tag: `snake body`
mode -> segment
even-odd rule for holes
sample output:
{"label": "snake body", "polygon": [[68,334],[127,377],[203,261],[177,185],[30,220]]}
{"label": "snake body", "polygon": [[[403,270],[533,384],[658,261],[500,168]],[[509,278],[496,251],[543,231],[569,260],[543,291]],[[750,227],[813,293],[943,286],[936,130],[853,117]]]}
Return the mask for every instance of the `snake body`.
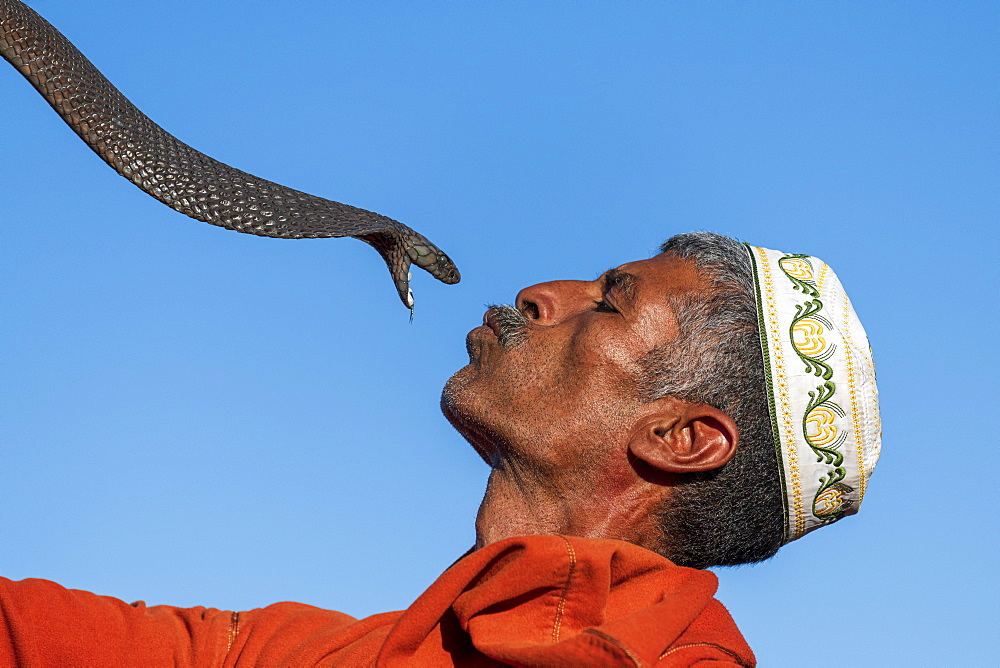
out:
{"label": "snake body", "polygon": [[454,263],[429,240],[402,223],[379,214],[291,189],[226,165],[190,147],[161,128],[130,102],[68,39],[34,11],[19,0],[0,0],[0,52],[32,85],[92,150],[117,172],[157,200],[194,219],[243,233],[288,239],[350,236],[367,242],[385,259],[401,301],[412,310],[413,300],[409,284],[409,267],[414,263],[445,283],[457,283],[461,277]]}

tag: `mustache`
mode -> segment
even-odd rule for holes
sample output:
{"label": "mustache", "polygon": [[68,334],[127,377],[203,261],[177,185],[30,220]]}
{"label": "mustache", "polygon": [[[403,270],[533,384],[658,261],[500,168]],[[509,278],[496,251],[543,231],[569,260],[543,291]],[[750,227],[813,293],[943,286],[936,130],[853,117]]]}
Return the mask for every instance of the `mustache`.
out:
{"label": "mustache", "polygon": [[495,304],[487,306],[493,313],[493,318],[499,327],[498,340],[501,346],[506,349],[514,348],[528,339],[528,319],[523,313],[512,305],[504,304]]}

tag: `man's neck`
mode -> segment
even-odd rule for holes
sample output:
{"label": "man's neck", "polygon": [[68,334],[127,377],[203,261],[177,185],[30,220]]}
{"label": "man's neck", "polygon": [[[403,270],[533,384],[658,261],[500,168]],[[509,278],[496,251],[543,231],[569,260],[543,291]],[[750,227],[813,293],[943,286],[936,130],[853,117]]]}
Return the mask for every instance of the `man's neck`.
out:
{"label": "man's neck", "polygon": [[563,485],[542,476],[504,468],[492,470],[476,522],[477,548],[514,536],[558,533],[583,537],[621,539],[655,550],[659,547],[660,532],[655,525],[655,507],[660,498],[642,485],[615,489],[606,485],[600,489],[578,480],[572,485]]}
{"label": "man's neck", "polygon": [[568,520],[565,510],[547,494],[539,493],[538,485],[530,485],[504,471],[493,469],[476,519],[477,548],[514,536],[556,533],[563,533]]}

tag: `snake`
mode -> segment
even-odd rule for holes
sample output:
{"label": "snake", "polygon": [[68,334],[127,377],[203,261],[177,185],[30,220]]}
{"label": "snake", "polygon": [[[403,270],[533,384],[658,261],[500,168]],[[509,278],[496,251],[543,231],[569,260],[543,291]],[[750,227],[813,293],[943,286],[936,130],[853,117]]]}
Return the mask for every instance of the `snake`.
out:
{"label": "snake", "polygon": [[56,28],[20,0],[0,0],[0,52],[30,83],[71,128],[107,164],[146,193],[179,212],[200,221],[242,233],[285,239],[352,237],[370,244],[381,256],[389,269],[398,297],[413,314],[410,265],[416,265],[446,284],[458,283],[461,276],[454,262],[432,242],[406,225],[384,215],[292,189],[229,166],[190,147],[160,127],[136,107]]}

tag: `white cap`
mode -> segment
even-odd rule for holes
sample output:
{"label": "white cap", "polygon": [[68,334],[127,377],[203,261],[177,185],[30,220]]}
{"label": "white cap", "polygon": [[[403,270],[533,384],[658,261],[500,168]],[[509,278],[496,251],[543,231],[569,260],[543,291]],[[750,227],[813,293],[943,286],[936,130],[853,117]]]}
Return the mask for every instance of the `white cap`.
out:
{"label": "white cap", "polygon": [[786,543],[858,511],[880,453],[881,429],[874,364],[867,336],[837,276],[827,264],[815,257],[748,246],[754,268],[761,339],[773,429],[784,493]]}

